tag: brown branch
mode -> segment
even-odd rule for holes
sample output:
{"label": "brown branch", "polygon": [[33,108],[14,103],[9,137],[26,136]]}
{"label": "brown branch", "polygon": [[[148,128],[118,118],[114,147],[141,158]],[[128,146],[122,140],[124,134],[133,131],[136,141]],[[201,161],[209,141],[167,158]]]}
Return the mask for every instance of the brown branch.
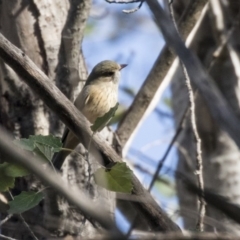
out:
{"label": "brown branch", "polygon": [[175,28],[172,22],[160,5],[157,1],[147,0],[155,6],[153,9],[158,15],[157,19],[160,27],[168,45],[171,46],[186,67],[188,74],[191,80],[205,100],[207,104],[212,115],[218,123],[220,127],[226,131],[230,135],[237,145],[240,148],[240,124],[239,120],[235,115],[231,108],[226,101],[224,97],[214,83],[210,76],[206,73],[201,64],[199,60],[191,51],[187,49],[180,37],[179,37]]}
{"label": "brown branch", "polygon": [[82,80],[86,80],[86,68],[84,59],[79,52],[83,38],[86,24],[90,12],[91,4],[91,0],[70,0],[70,8],[68,12],[68,16],[67,21],[62,32],[62,39],[59,54],[59,63],[57,67],[58,70],[56,78],[57,84],[62,91],[69,99],[73,100],[76,90],[79,94],[79,90],[77,87],[81,79]]}
{"label": "brown branch", "polygon": [[[65,25],[62,31],[61,40],[58,56],[58,64],[56,68],[57,69],[55,78],[56,84],[59,88],[67,97],[73,101],[84,83],[83,81],[87,79],[87,70],[85,62],[82,52],[82,50],[79,54],[79,49],[81,49],[81,45],[84,34],[84,31],[89,14],[91,6],[91,0],[70,0],[70,7]],[[63,126],[59,121],[55,114],[51,113],[52,117],[50,123],[50,132],[55,134],[59,134],[63,128]],[[79,84],[82,80],[82,86]]]}
{"label": "brown branch", "polygon": [[121,234],[120,232],[113,222],[109,216],[109,218],[105,217],[108,216],[107,211],[104,206],[100,206],[95,203],[87,196],[84,193],[77,189],[72,189],[61,179],[60,175],[57,175],[54,171],[49,168],[43,168],[42,160],[24,151],[19,148],[13,147],[12,141],[13,139],[0,127],[0,148],[1,156],[5,156],[3,157],[9,159],[14,162],[22,165],[32,172],[48,185],[54,188],[58,193],[66,198],[70,203],[79,208],[82,213],[88,218],[90,217],[97,220],[102,226],[109,230],[113,230],[117,234]]}
{"label": "brown branch", "polygon": [[[220,53],[224,46],[226,46],[233,66],[235,74],[238,80],[238,85],[240,81],[240,59],[238,54],[239,50],[235,48],[238,46],[238,40],[236,40],[236,35],[240,34],[239,33],[239,13],[236,19],[238,20],[233,21],[233,20],[230,16],[232,15],[231,14],[228,8],[229,8],[229,3],[225,4],[221,1],[210,0],[211,11],[213,16],[213,18],[215,21],[215,28],[218,36],[220,40],[220,45],[217,51],[215,52]],[[239,89],[239,84],[238,87]]]}
{"label": "brown branch", "polygon": [[[175,56],[166,45],[159,55],[154,65],[142,86],[134,100],[132,104],[119,124],[117,131],[120,141],[123,147],[125,146],[129,139],[136,129],[147,110],[152,102],[154,97],[161,86],[164,78],[167,74],[175,58]],[[207,2],[206,0],[198,0],[196,1],[191,1],[188,8],[184,13],[179,22],[179,28],[181,33],[184,38],[186,38],[194,26],[197,20],[197,15],[203,8]],[[151,1],[147,1],[148,6],[152,11],[156,20],[158,14],[153,9],[155,0]]]}
{"label": "brown branch", "polygon": [[[228,217],[233,220],[237,223],[239,224],[240,222],[240,209],[239,205],[233,203],[226,197],[215,193],[214,189],[208,188],[205,187],[203,194],[202,195],[202,190],[200,190],[198,186],[185,174],[179,171],[173,169],[169,167],[164,166],[165,172],[169,172],[175,175],[179,182],[181,180],[182,182],[189,192],[195,195],[202,196],[208,204],[217,209],[223,213]],[[151,174],[151,173],[140,165],[135,164],[134,167],[139,169],[139,170],[149,174]],[[157,180],[162,181],[161,177]],[[134,202],[137,199],[133,199]]]}
{"label": "brown branch", "polygon": [[237,236],[235,236],[231,234],[225,233],[218,234],[214,233],[208,233],[186,232],[182,234],[180,233],[168,233],[164,234],[158,233],[149,233],[137,231],[135,231],[132,236],[133,238],[138,239],[147,239],[156,240],[160,239],[169,240],[213,240],[237,240],[240,238]]}
{"label": "brown branch", "polygon": [[[5,62],[15,70],[15,72],[19,74],[27,85],[37,94],[41,97],[45,104],[58,115],[58,116],[66,125],[80,139],[84,138],[86,141],[83,142],[86,148],[91,137],[92,133],[87,120],[47,77],[44,73],[39,70],[36,66],[23,52],[13,45],[0,33],[0,55]],[[133,175],[133,194],[137,196],[141,197],[145,200],[143,202],[133,204],[136,208],[144,217],[152,230],[165,231],[178,231],[179,227],[170,219],[166,215],[153,198],[144,188],[137,178]],[[101,154],[107,163],[118,162],[122,162],[122,160],[116,153],[99,134],[95,134],[92,140],[92,147],[91,152]]]}

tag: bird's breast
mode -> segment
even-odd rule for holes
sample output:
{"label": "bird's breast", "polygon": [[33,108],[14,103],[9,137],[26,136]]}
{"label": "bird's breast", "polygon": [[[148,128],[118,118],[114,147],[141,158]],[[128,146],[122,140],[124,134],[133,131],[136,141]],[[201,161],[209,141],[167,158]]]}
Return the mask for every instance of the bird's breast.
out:
{"label": "bird's breast", "polygon": [[110,108],[114,107],[116,104],[118,100],[118,85],[112,82],[107,82],[100,84],[95,84],[87,86],[86,93],[87,91],[87,95],[85,98],[85,103],[82,112],[88,119],[91,123],[94,123],[97,118],[102,116],[110,110]]}

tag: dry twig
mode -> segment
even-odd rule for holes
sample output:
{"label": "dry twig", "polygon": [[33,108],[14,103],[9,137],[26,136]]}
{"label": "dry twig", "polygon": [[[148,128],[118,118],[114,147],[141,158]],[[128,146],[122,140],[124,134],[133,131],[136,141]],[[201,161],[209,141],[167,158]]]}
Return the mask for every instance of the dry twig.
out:
{"label": "dry twig", "polygon": [[[0,33],[0,55],[6,63],[10,65],[22,78],[31,89],[40,96],[47,106],[54,111],[70,130],[80,137],[80,139],[85,138],[83,143],[86,147],[90,140],[92,133],[89,122],[86,119],[74,106],[47,77],[44,73],[39,70],[36,66],[23,52],[13,45]],[[136,209],[143,214],[149,225],[153,230],[178,231],[179,227],[169,218],[166,215],[153,198],[133,174],[132,182],[133,184],[133,195],[144,197],[144,201],[135,205]],[[111,147],[103,140],[99,134],[95,134],[93,138],[90,152],[101,162],[107,164],[115,162],[122,162],[122,160]]]}
{"label": "dry twig", "polygon": [[102,226],[111,231],[113,231],[121,236],[120,232],[111,219],[105,216],[108,216],[107,211],[103,206],[100,207],[82,192],[77,189],[71,189],[63,181],[52,169],[48,168],[44,169],[42,165],[42,160],[32,156],[32,155],[20,149],[21,148],[12,147],[12,138],[0,127],[0,136],[1,134],[0,143],[0,148],[1,154],[8,157],[14,162],[22,165],[32,172],[48,185],[54,188],[59,194],[63,196],[71,203],[78,208],[88,218],[92,218],[98,221]]}
{"label": "dry twig", "polygon": [[[187,72],[186,68],[182,62],[181,60],[180,62],[181,68],[182,68],[185,79],[186,85],[188,92],[189,96],[190,112],[190,116],[192,129],[195,141],[196,141],[196,169],[195,173],[197,177],[198,182],[198,186],[200,190],[202,193],[199,197],[199,205],[200,203],[199,210],[198,220],[197,222],[196,229],[201,232],[205,231],[204,230],[204,218],[206,211],[206,204],[204,200],[203,194],[204,190],[203,168],[202,152],[201,141],[197,128],[196,118],[195,111],[195,106],[194,93],[191,84],[189,76]],[[169,10],[170,8],[170,13],[173,23],[178,34],[180,36],[174,16],[174,11],[171,3]]]}
{"label": "dry twig", "polygon": [[[169,79],[165,78],[175,58],[175,56],[166,45],[160,53],[146,79],[131,105],[127,111],[125,115],[119,124],[117,131],[120,141],[125,152],[128,147],[130,142],[137,130],[140,126],[149,112],[154,108],[157,103],[159,98],[163,91],[166,87]],[[186,38],[193,28],[197,21],[196,15],[202,10],[205,5],[207,1],[205,0],[199,0],[195,1],[190,1],[188,9],[184,13],[179,21],[179,28],[181,33],[184,38]],[[149,7],[153,14],[158,26],[158,11],[154,5],[156,0],[146,1]]]}

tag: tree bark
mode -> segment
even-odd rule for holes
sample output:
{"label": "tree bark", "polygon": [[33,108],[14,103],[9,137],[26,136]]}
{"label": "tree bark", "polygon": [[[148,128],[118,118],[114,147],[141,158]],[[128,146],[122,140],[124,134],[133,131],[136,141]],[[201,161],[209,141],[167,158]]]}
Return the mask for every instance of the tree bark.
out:
{"label": "tree bark", "polygon": [[[71,1],[20,0],[12,1],[1,0],[0,16],[1,32],[14,44],[23,50],[31,59],[51,80],[56,82],[61,89],[68,84],[68,91],[67,96],[73,99],[79,92],[84,82],[79,80],[85,80],[87,76],[86,66],[80,49],[84,30],[90,10],[91,4],[91,0]],[[0,110],[0,123],[17,138],[28,138],[29,136],[38,134],[47,135],[51,133],[60,136],[63,126],[55,115],[51,113],[47,107],[32,91],[27,85],[20,80],[21,76],[16,74],[10,67],[1,60],[0,65],[0,89],[1,93]],[[45,201],[37,207],[23,215],[26,221],[38,237],[48,237],[58,235],[58,236],[67,234],[74,235],[79,235],[83,237],[94,237],[98,227],[84,218],[80,212],[76,211],[63,199],[55,194],[54,190],[48,189],[45,193]],[[79,161],[68,161],[63,170],[62,177],[71,185],[76,185],[81,189],[86,189],[95,201],[103,201],[113,218],[115,203],[114,194],[102,189],[94,184],[93,179],[88,184],[89,167],[85,160],[85,149],[80,146],[82,156]],[[8,222],[3,225],[1,230],[6,236],[21,239],[29,239],[30,235],[29,229],[27,229],[20,218],[14,216]],[[17,181],[13,194],[17,196],[22,190],[37,189],[42,185],[32,177],[28,177]],[[96,164],[94,164],[91,171],[94,171]],[[69,74],[61,74],[65,72]],[[13,231],[13,228],[18,230]]]}
{"label": "tree bark", "polygon": [[[239,149],[234,141],[229,136],[213,119],[205,101],[197,92],[196,97],[196,112],[197,126],[202,142],[202,152],[203,162],[204,182],[205,186],[222,195],[227,197],[230,201],[236,204],[240,204],[240,197],[239,193],[240,179]],[[239,80],[236,75],[233,64],[226,45],[221,42],[216,34],[216,27],[208,9],[203,19],[190,44],[191,48],[198,56],[205,68],[214,80],[219,89],[238,118],[240,113],[239,104]],[[196,176],[193,171],[196,166],[196,144],[194,140],[190,121],[188,120],[181,138],[179,141],[179,159],[177,171],[189,176],[194,181],[196,181]],[[191,230],[196,229],[196,220],[198,216],[198,197],[190,195],[181,181],[177,181],[177,188],[179,199],[181,216],[183,216],[185,228]],[[178,65],[173,78],[172,88],[173,94],[173,107],[175,116],[176,126],[179,121],[183,111],[188,103],[188,95],[182,71]],[[218,211],[211,206],[207,206],[207,210],[206,215],[216,221],[221,223],[220,225],[212,223],[205,224],[205,231],[224,231],[239,234],[240,230],[239,226],[231,221]],[[229,11],[229,16],[236,25],[232,24],[234,37],[238,38],[236,32],[238,32],[238,28],[233,28],[239,24],[239,3],[229,1],[229,9],[224,9]],[[191,216],[193,212],[195,217]],[[238,57],[240,52],[237,52]]]}

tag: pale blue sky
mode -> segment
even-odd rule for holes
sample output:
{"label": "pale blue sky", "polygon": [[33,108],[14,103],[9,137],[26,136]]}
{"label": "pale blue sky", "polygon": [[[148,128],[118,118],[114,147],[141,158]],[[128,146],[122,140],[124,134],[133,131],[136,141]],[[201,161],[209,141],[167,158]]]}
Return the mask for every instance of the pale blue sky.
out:
{"label": "pale blue sky", "polygon": [[[122,76],[120,86],[125,86],[137,92],[138,91],[149,72],[164,44],[161,34],[155,25],[148,8],[144,3],[140,10],[132,14],[126,14],[121,12],[122,9],[129,9],[130,6],[105,3],[104,1],[96,0],[97,4],[92,12],[94,16],[89,18],[89,26],[94,29],[85,37],[83,44],[83,50],[89,70],[90,71],[94,65],[103,60],[114,60],[120,63],[126,63],[130,65],[122,71]],[[170,116],[161,116],[155,112],[152,112],[141,127],[133,140],[128,156],[132,161],[140,164],[153,173],[158,162],[164,154],[167,147],[175,131],[173,120]],[[153,193],[161,204],[167,204],[173,210],[177,203],[175,196],[170,199],[165,197],[157,190],[153,188]],[[164,102],[164,98],[171,98],[171,92],[169,87],[163,95],[161,100],[158,105],[157,108],[168,115],[172,114],[171,109]],[[176,151],[174,148],[169,155],[165,165],[173,169],[176,167]],[[133,99],[120,90],[119,98],[119,102],[128,107]],[[147,188],[151,179],[150,176],[137,170],[136,174]],[[146,158],[135,154],[137,149],[147,156]],[[95,16],[99,12],[103,12],[103,16]],[[132,5],[134,8],[137,4]]]}

